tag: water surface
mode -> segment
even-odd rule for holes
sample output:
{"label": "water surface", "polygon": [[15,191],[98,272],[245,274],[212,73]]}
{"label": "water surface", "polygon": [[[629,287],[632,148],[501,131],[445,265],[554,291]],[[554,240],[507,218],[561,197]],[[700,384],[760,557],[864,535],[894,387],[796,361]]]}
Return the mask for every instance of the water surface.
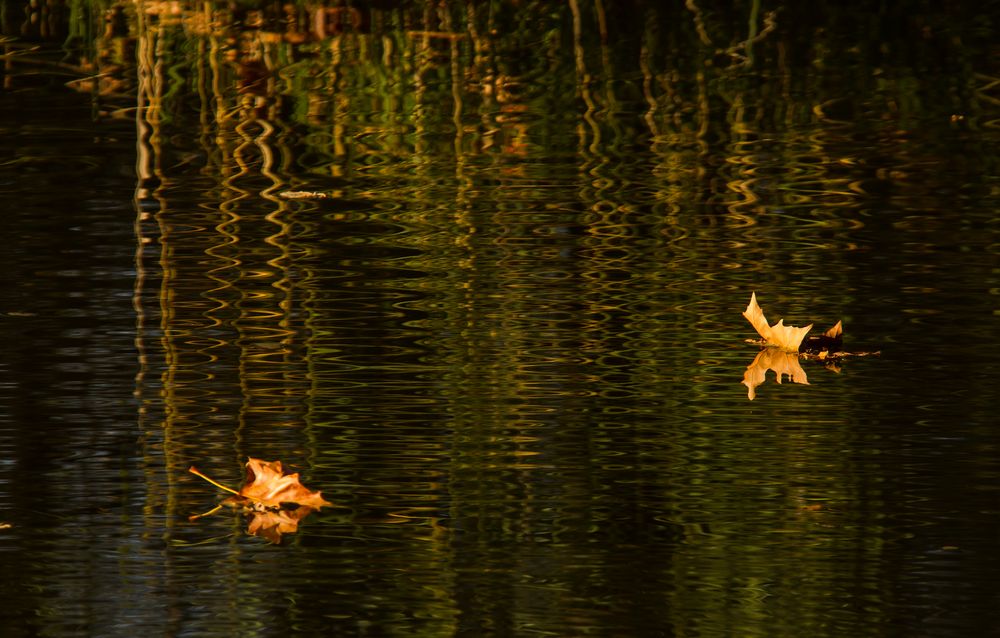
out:
{"label": "water surface", "polygon": [[[732,14],[641,8],[631,20],[588,6],[536,4],[521,12],[366,10],[356,29],[271,38],[281,14],[239,15],[205,31],[196,15],[125,11],[123,32],[98,30],[85,44],[51,46],[9,68],[0,101],[1,190],[5,283],[0,294],[0,512],[4,630],[13,635],[254,635],[965,636],[996,633],[997,534],[998,230],[996,68],[983,56],[992,29],[959,12],[863,17],[827,6],[829,31],[789,8],[735,7]],[[226,495],[186,471],[192,465],[235,488],[247,457],[281,460],[337,506],[311,515],[277,544],[248,533],[245,517],[228,511],[190,522]],[[880,354],[801,363],[808,385],[768,375],[751,402],[741,380],[759,350],[741,313],[754,290],[770,319],[823,329],[842,318],[848,351]],[[43,64],[56,58],[83,71],[81,46],[119,83],[83,92]]]}

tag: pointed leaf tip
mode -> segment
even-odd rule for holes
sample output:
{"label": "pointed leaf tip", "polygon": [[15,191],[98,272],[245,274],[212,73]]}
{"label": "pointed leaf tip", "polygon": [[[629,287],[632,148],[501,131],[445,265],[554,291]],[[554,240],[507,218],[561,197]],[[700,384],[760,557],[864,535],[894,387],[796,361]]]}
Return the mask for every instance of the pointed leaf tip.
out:
{"label": "pointed leaf tip", "polygon": [[824,334],[824,336],[835,339],[843,334],[842,321],[838,321],[834,326],[827,330]]}
{"label": "pointed leaf tip", "polygon": [[747,319],[762,338],[768,340],[770,336],[771,330],[763,313],[756,300],[755,293],[753,293],[750,302],[742,314]]}
{"label": "pointed leaf tip", "polygon": [[776,346],[791,351],[797,351],[806,334],[811,330],[812,324],[802,328],[791,326],[785,326],[782,319],[773,325],[769,325],[758,303],[754,292],[746,309],[742,314],[751,324],[761,337],[765,339],[766,344]]}

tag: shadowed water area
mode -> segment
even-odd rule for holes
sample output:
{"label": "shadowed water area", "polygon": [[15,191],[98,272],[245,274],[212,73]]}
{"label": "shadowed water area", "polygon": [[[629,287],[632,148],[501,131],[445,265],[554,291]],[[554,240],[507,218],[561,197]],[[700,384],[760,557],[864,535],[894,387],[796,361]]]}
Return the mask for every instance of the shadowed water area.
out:
{"label": "shadowed water area", "polygon": [[[947,3],[862,11],[836,2],[570,2],[382,2],[344,7],[168,3],[3,4],[0,112],[0,521],[0,634],[7,636],[657,636],[970,637],[1000,633],[1000,420],[1000,222],[998,4]],[[187,471],[190,466],[239,489],[248,457],[279,461],[333,504],[270,536],[255,535],[253,517],[228,509],[191,521],[228,495]],[[808,359],[761,349],[743,312],[753,291],[770,320],[822,331],[842,319],[846,356]]]}

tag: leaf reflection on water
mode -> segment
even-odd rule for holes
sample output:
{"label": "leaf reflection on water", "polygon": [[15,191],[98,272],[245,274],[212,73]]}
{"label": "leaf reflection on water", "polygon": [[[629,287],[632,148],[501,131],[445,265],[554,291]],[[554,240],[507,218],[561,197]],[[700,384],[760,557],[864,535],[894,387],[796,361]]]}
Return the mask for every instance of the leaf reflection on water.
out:
{"label": "leaf reflection on water", "polygon": [[237,491],[220,484],[208,477],[192,466],[188,471],[233,494],[207,513],[188,517],[193,521],[216,512],[224,506],[240,509],[248,516],[248,534],[259,536],[275,544],[280,543],[283,535],[297,532],[299,523],[314,511],[333,504],[322,498],[321,492],[310,490],[300,483],[298,473],[288,473],[279,461],[269,462],[250,457],[245,465],[246,473],[244,485]]}
{"label": "leaf reflection on water", "polygon": [[776,382],[781,385],[783,376],[787,375],[793,383],[804,384],[809,384],[807,375],[800,362],[798,353],[783,351],[777,348],[770,347],[762,349],[747,367],[742,382],[748,389],[748,398],[752,401],[756,395],[756,387],[765,383],[767,370],[773,370],[776,374]]}
{"label": "leaf reflection on water", "polygon": [[284,508],[251,512],[246,533],[264,538],[273,544],[280,544],[283,534],[293,534],[297,532],[299,523],[315,510],[305,506],[301,506],[294,509]]}

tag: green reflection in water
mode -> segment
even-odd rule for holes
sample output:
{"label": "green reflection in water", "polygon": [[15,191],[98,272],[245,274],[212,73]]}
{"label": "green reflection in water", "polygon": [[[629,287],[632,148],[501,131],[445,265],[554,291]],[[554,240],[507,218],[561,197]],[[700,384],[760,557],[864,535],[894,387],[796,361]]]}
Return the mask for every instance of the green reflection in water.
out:
{"label": "green reflection in water", "polygon": [[[169,417],[168,465],[178,468],[209,450],[264,453],[309,463],[353,511],[306,532],[316,557],[334,551],[338,525],[368,553],[372,542],[392,542],[392,551],[373,553],[375,570],[406,574],[377,622],[393,625],[391,610],[419,605],[441,633],[472,627],[504,633],[602,627],[637,632],[663,626],[755,635],[839,626],[877,635],[885,619],[841,614],[829,599],[886,609],[884,547],[900,533],[883,526],[888,489],[841,453],[859,436],[845,402],[863,401],[865,390],[823,379],[818,394],[789,394],[749,415],[735,386],[746,360],[737,313],[750,286],[769,288],[795,316],[837,314],[857,301],[856,251],[871,250],[878,235],[886,181],[899,194],[931,177],[920,162],[896,153],[904,120],[871,121],[867,132],[849,124],[850,112],[907,100],[907,77],[867,104],[827,94],[788,57],[795,45],[767,40],[727,52],[737,64],[701,70],[702,52],[667,59],[653,29],[643,32],[639,69],[616,65],[618,50],[601,49],[581,22],[598,17],[572,3],[540,38],[491,39],[503,16],[444,12],[416,32],[373,20],[370,33],[346,33],[319,42],[312,55],[290,65],[296,46],[245,33],[234,60],[206,38],[219,57],[205,77],[221,115],[202,120],[206,173],[225,178],[191,194],[165,187],[156,237],[191,267],[170,285],[172,313],[187,300],[186,318],[200,333],[216,327],[214,369],[226,370],[229,389],[205,371],[185,419],[238,400],[238,426],[203,428]],[[351,601],[370,564],[337,548]],[[769,65],[789,81],[758,84],[741,74],[755,64]],[[240,69],[261,64],[272,72],[254,88],[239,86]],[[281,200],[282,190],[314,191],[326,199]],[[700,15],[698,38],[711,40],[710,16]],[[175,224],[199,230],[165,242]],[[215,211],[184,222],[191,205]],[[880,168],[882,151],[893,154],[893,169]],[[517,58],[540,42],[545,55]],[[312,574],[318,557],[298,567]],[[194,345],[174,340],[179,354]]]}
{"label": "green reflection in water", "polygon": [[[861,16],[847,9],[741,6],[724,13],[691,3],[663,9],[640,2],[628,17],[604,10],[603,3],[537,3],[365,9],[140,5],[124,10],[125,30],[94,37],[94,69],[123,80],[111,93],[90,85],[98,118],[132,114],[138,124],[137,308],[146,497],[141,534],[157,550],[137,572],[164,584],[142,619],[186,633],[285,629],[306,634],[331,625],[358,634],[890,635],[909,618],[939,618],[947,584],[986,581],[985,575],[924,550],[958,543],[982,553],[996,510],[984,500],[997,466],[990,458],[938,457],[945,434],[997,443],[987,423],[994,397],[996,252],[995,90],[979,59],[992,34],[971,30],[960,47],[945,35],[966,26],[947,14]],[[774,388],[749,406],[739,379],[754,353],[740,313],[752,288],[787,310],[789,323],[844,316],[849,336],[867,349],[895,347],[887,362],[854,362],[841,374],[810,374],[811,385]],[[281,548],[264,548],[244,536],[240,520],[184,524],[205,502],[203,487],[184,474],[194,462],[231,484],[251,454],[307,470],[313,484],[348,510],[318,515]],[[967,370],[957,383],[940,332],[946,326]],[[918,418],[911,403],[924,385],[963,395],[960,404],[921,395]],[[922,22],[921,37],[882,38],[882,29]],[[992,601],[951,593],[956,609],[991,610]],[[979,320],[956,330],[948,314],[958,308]],[[958,491],[966,501],[961,517],[945,507]],[[938,636],[965,621],[946,614]],[[182,620],[162,620],[157,605],[171,607]],[[74,564],[69,548],[46,553]],[[918,361],[927,379],[906,380]]]}

